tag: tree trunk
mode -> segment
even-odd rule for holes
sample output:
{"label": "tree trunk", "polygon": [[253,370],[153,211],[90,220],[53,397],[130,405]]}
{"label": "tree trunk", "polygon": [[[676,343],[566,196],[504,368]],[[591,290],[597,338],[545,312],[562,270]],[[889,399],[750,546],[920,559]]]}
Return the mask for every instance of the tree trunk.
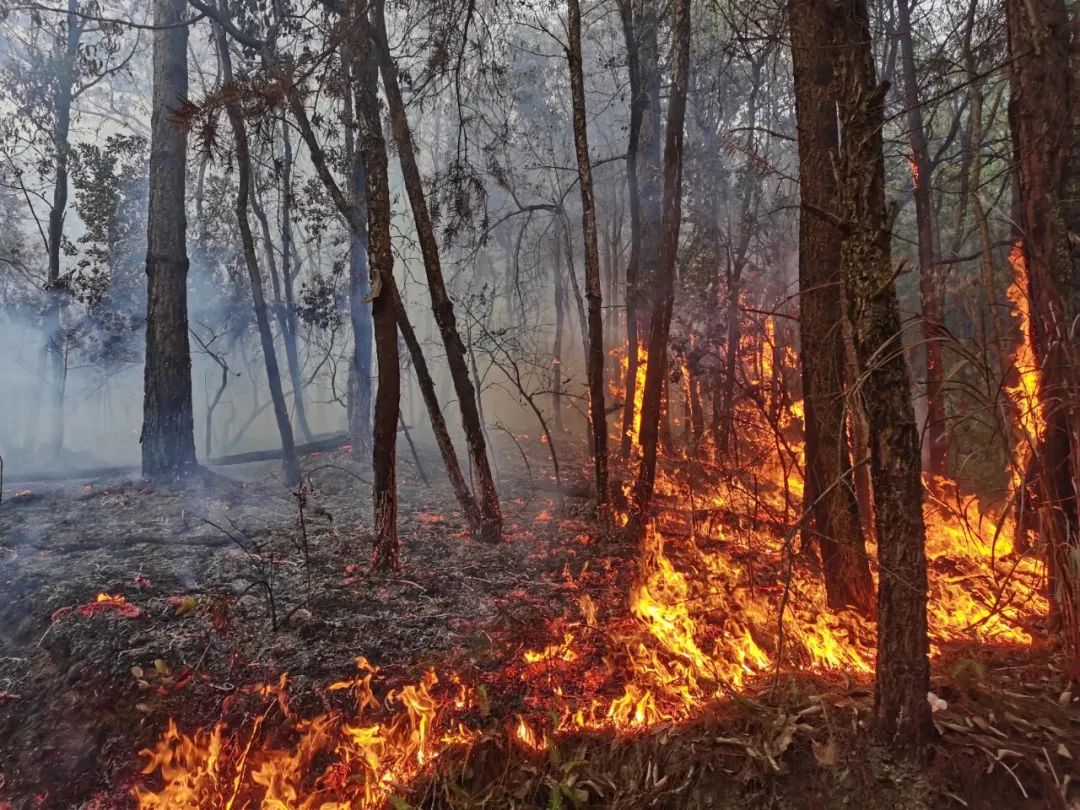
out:
{"label": "tree trunk", "polygon": [[1018,219],[1022,234],[1022,252],[1031,312],[1032,342],[1039,373],[1038,397],[1044,426],[1035,458],[1038,500],[1037,528],[1046,548],[1052,626],[1062,634],[1074,674],[1080,673],[1080,534],[1076,486],[1080,476],[1080,358],[1077,347],[1077,326],[1080,310],[1080,250],[1071,237],[1080,231],[1080,162],[1075,154],[1078,80],[1065,66],[1076,63],[1070,48],[1070,15],[1063,0],[1008,0],[1006,7],[1011,64],[1009,117],[1017,168]]}
{"label": "tree trunk", "polygon": [[651,335],[650,320],[662,301],[664,284],[661,257],[665,211],[662,207],[666,164],[662,137],[659,29],[662,4],[649,0],[629,0],[635,4],[634,14],[640,98],[640,128],[637,154],[638,186],[640,198],[641,238],[637,284],[638,335]]}
{"label": "tree trunk", "polygon": [[882,133],[887,86],[877,82],[865,0],[845,0],[837,5],[832,25],[841,135],[839,163],[841,218],[845,232],[842,251],[843,273],[871,438],[871,462],[880,568],[875,704],[877,733],[901,755],[921,754],[931,732],[928,692],[927,583],[919,439],[902,343],[901,322],[890,254],[891,225],[894,213],[886,206]]}
{"label": "tree trunk", "polygon": [[378,383],[375,400],[372,447],[375,542],[373,565],[378,568],[396,568],[399,560],[399,543],[397,533],[396,440],[400,398],[400,375],[393,257],[391,237],[391,208],[386,144],[383,136],[378,93],[378,68],[366,13],[353,4],[352,19],[356,24],[352,52],[352,83],[367,183],[368,245],[373,286],[372,316],[378,368]]}
{"label": "tree trunk", "polygon": [[186,244],[185,183],[187,137],[184,129],[173,120],[187,97],[187,26],[183,24],[186,0],[155,0],[153,46],[153,103],[149,174],[149,201],[148,214],[146,356],[144,375],[144,412],[141,438],[143,475],[160,479],[184,474],[196,465],[193,425],[191,367],[187,309],[187,284],[188,262]]}
{"label": "tree trunk", "polygon": [[626,164],[626,173],[630,214],[630,248],[626,271],[625,304],[627,339],[627,369],[624,384],[624,400],[621,418],[620,439],[620,454],[625,461],[630,455],[633,435],[634,405],[639,357],[639,344],[637,310],[642,235],[641,230],[641,209],[637,167],[644,96],[641,91],[641,83],[633,0],[619,0],[618,4],[621,18],[627,54],[630,101],[630,114]]}
{"label": "tree trunk", "polygon": [[47,244],[48,248],[48,270],[46,287],[48,302],[45,317],[45,337],[51,363],[47,452],[50,458],[57,458],[64,447],[64,395],[66,371],[66,356],[62,324],[64,290],[60,280],[61,259],[64,225],[69,192],[68,185],[69,158],[71,149],[69,140],[73,95],[78,51],[84,23],[78,13],[77,0],[68,0],[64,39],[57,64],[54,102],[55,120],[52,138],[55,154],[53,198],[49,212]]}
{"label": "tree trunk", "polygon": [[948,473],[948,455],[949,443],[943,387],[942,327],[943,321],[940,286],[940,268],[937,226],[932,199],[932,176],[933,168],[918,90],[913,38],[911,27],[911,9],[916,0],[897,0],[896,8],[904,91],[904,103],[907,110],[908,138],[911,151],[910,160],[916,214],[922,314],[922,332],[926,362],[925,390],[927,413],[925,440],[928,446],[928,471],[931,475],[945,477]]}
{"label": "tree trunk", "polygon": [[604,398],[604,360],[602,302],[596,212],[591,163],[588,149],[587,126],[581,42],[581,13],[579,0],[570,0],[568,5],[569,23],[569,43],[567,51],[570,74],[573,126],[582,208],[582,225],[584,238],[586,294],[588,309],[587,364],[591,430],[597,504],[602,510],[609,504],[609,481],[606,413]]}
{"label": "tree trunk", "polygon": [[292,172],[294,160],[290,129],[283,116],[281,122],[283,151],[281,173],[280,234],[282,250],[281,270],[284,301],[284,333],[289,371],[294,387],[294,411],[299,425],[307,440],[311,441],[312,436],[306,413],[303,376],[299,358],[299,324],[295,304],[294,282],[299,268],[293,270],[292,203]]}
{"label": "tree trunk", "polygon": [[293,391],[294,415],[306,441],[311,442],[313,437],[307,421],[303,395],[304,386],[299,363],[295,318],[289,316],[293,305],[282,297],[283,287],[288,287],[291,283],[283,277],[288,273],[289,257],[283,250],[282,267],[283,273],[279,275],[268,218],[259,198],[257,184],[249,181],[251,209],[259,222],[264,244],[263,253],[270,278],[273,295],[273,311],[285,350],[288,372]]}
{"label": "tree trunk", "polygon": [[[449,478],[468,521],[473,535],[480,536],[480,511],[465,481],[440,407],[433,380],[429,372],[419,343],[395,285],[394,304],[398,326],[409,350],[420,388]],[[329,167],[325,153],[319,145],[303,104],[299,90],[293,85],[287,88],[287,102],[308,149],[312,164],[337,209],[349,224],[351,233],[356,234],[367,228],[358,217],[359,207],[338,186]]]}
{"label": "tree trunk", "polygon": [[563,377],[562,358],[564,323],[565,318],[564,313],[565,296],[562,280],[562,240],[556,230],[552,271],[554,294],[554,304],[555,316],[553,358],[551,381],[552,393],[552,405],[554,412],[554,420],[557,431],[563,433],[562,387]]}
{"label": "tree trunk", "polygon": [[434,228],[428,209],[419,168],[416,162],[413,139],[400,89],[397,67],[389,50],[382,0],[376,0],[373,8],[374,18],[373,23],[377,55],[390,111],[391,127],[423,257],[434,318],[441,334],[454,387],[458,398],[464,430],[479,488],[482,523],[481,539],[490,542],[499,542],[502,532],[502,518],[498,495],[489,461],[474,388],[471,382],[463,344],[457,328],[452,302],[445,286]]}
{"label": "tree trunk", "polygon": [[[353,135],[355,120],[353,107],[354,98],[359,91],[356,87],[359,78],[352,75],[350,96],[346,96],[343,112],[345,154],[349,163],[350,174],[349,193],[360,214],[358,219],[361,229],[350,233],[349,264],[349,310],[354,349],[348,377],[347,418],[354,445],[361,456],[369,454],[372,447],[371,418],[371,359],[373,335],[372,306],[365,300],[370,291],[368,259],[369,243],[366,191],[367,181],[365,158]],[[351,70],[351,43],[346,43],[342,48],[342,58],[347,70]]]}
{"label": "tree trunk", "polygon": [[838,138],[832,64],[828,51],[820,48],[830,32],[828,15],[818,0],[792,0],[789,8],[798,135],[800,196],[799,245],[800,339],[805,428],[806,479],[804,506],[807,523],[821,550],[828,605],[835,609],[852,606],[869,615],[873,605],[873,584],[860,525],[845,427],[844,353],[841,298],[841,231],[826,213],[837,214],[837,191],[831,156],[837,154]]}
{"label": "tree trunk", "polygon": [[661,402],[667,367],[667,349],[674,296],[674,283],[681,217],[682,159],[691,30],[690,0],[676,0],[673,34],[674,70],[669,106],[664,154],[663,232],[660,267],[650,327],[649,352],[642,400],[640,445],[642,449],[642,459],[635,482],[629,529],[634,534],[640,534],[649,516],[654,487],[661,413]]}
{"label": "tree trunk", "polygon": [[224,30],[215,24],[215,35],[222,74],[226,110],[234,136],[238,181],[235,209],[251,289],[257,327],[260,339],[275,418],[281,440],[284,483],[289,487],[298,486],[300,478],[293,434],[286,405],[256,250],[256,246],[248,214],[251,193],[252,167],[246,124],[239,102],[238,89],[234,86],[230,51]]}

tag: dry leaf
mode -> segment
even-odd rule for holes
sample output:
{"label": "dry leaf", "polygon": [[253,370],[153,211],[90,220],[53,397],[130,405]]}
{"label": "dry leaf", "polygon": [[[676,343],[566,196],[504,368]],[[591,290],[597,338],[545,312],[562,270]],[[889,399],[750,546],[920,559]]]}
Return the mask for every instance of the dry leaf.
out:
{"label": "dry leaf", "polygon": [[820,744],[816,741],[812,741],[813,754],[818,764],[823,767],[829,768],[836,764],[838,757],[838,748],[835,739],[830,737],[827,742]]}

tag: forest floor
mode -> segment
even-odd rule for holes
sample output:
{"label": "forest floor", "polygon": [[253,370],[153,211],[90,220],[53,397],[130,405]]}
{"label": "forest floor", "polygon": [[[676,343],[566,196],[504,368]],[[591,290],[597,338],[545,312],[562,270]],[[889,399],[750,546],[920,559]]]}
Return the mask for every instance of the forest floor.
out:
{"label": "forest floor", "polygon": [[[350,693],[325,689],[355,672],[358,655],[377,665],[387,683],[415,683],[420,672],[452,661],[490,678],[532,646],[543,645],[588,581],[600,588],[623,588],[632,577],[634,550],[597,541],[583,477],[562,490],[511,456],[501,466],[507,542],[491,547],[470,541],[448,487],[426,483],[408,457],[400,463],[402,569],[385,575],[369,571],[370,511],[366,473],[347,450],[307,456],[303,465],[310,487],[300,499],[259,466],[246,481],[205,471],[181,486],[156,486],[125,479],[41,483],[5,496],[0,508],[0,809],[133,807],[132,788],[148,781],[139,752],[158,741],[172,717],[186,729],[266,715],[266,696],[251,687],[288,677],[288,706],[280,697],[282,721],[346,708]],[[936,664],[934,689],[950,706],[935,716],[937,734],[932,763],[919,769],[895,762],[868,740],[872,686],[844,677],[786,677],[772,683],[769,698],[736,699],[704,708],[698,721],[623,736],[597,731],[567,735],[541,753],[509,748],[490,734],[459,756],[447,756],[415,786],[409,799],[424,806],[611,807],[1079,807],[1076,760],[1080,755],[1080,703],[1068,690],[1055,653],[1039,648],[947,651]],[[510,721],[523,710],[524,692],[493,688],[485,713]],[[429,476],[442,480],[434,453],[423,456]]]}

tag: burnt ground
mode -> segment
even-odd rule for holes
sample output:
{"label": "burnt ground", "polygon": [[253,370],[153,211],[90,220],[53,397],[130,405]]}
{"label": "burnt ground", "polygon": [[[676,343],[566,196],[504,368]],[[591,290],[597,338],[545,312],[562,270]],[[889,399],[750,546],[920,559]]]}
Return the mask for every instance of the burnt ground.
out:
{"label": "burnt ground", "polygon": [[[289,711],[302,717],[341,707],[325,685],[352,675],[357,655],[380,667],[387,682],[414,682],[427,667],[453,660],[492,673],[529,646],[542,645],[576,597],[583,569],[607,570],[599,586],[621,588],[629,582],[632,563],[619,548],[592,542],[586,482],[576,479],[561,498],[553,483],[508,454],[500,466],[508,541],[493,547],[470,541],[433,452],[422,457],[433,484],[423,481],[408,456],[400,462],[402,569],[386,575],[369,571],[370,523],[366,472],[348,452],[307,456],[303,501],[282,486],[269,465],[199,474],[182,486],[157,486],[122,478],[32,484],[5,490],[0,512],[0,809],[131,807],[131,788],[141,780],[139,750],[157,741],[172,716],[186,728],[209,727],[221,718],[249,719],[266,705],[251,689],[288,673]],[[701,721],[623,738],[583,734],[553,742],[547,754],[522,755],[491,736],[462,761],[448,755],[417,793],[424,806],[529,807],[900,807],[1070,808],[1076,793],[1080,703],[1072,696],[1053,650],[950,650],[936,668],[934,688],[951,706],[936,717],[938,736],[932,763],[920,770],[897,764],[868,740],[872,688],[842,679],[791,679],[772,692],[771,705],[741,699],[703,712]],[[494,693],[498,716],[514,717],[522,696]],[[124,598],[98,603],[98,593]]]}
{"label": "burnt ground", "polygon": [[[240,472],[255,478],[246,482],[208,471],[179,486],[152,487],[143,481],[120,479],[29,484],[6,489],[0,509],[0,806],[68,808],[103,794],[118,802],[137,775],[137,751],[157,739],[170,715],[211,723],[251,684],[274,681],[287,671],[296,711],[318,710],[318,687],[355,672],[354,659],[362,655],[386,671],[416,670],[453,649],[491,645],[484,627],[540,624],[563,611],[560,573],[585,547],[560,542],[585,528],[564,511],[557,521],[554,486],[511,467],[518,484],[503,485],[507,541],[493,548],[470,541],[449,488],[422,481],[411,459],[402,459],[399,472],[402,567],[398,573],[374,574],[369,569],[371,537],[368,474],[347,452],[305,457],[306,504],[282,485],[269,465]],[[442,479],[437,455],[422,459],[432,479]],[[125,603],[95,603],[98,593],[124,596]]]}

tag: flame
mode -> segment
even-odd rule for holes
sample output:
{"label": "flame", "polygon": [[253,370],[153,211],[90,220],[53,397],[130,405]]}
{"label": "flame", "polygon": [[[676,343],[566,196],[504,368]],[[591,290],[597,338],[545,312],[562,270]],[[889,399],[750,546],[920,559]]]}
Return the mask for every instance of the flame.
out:
{"label": "flame", "polygon": [[920,176],[918,164],[913,154],[908,153],[905,157],[909,167],[912,180],[912,185],[913,189],[920,189]]}
{"label": "flame", "polygon": [[566,632],[562,642],[549,645],[542,650],[524,652],[523,657],[527,663],[536,663],[554,660],[573,661],[577,656],[572,646],[574,638],[573,634]]}
{"label": "flame", "polygon": [[[632,424],[627,428],[633,448],[637,446],[640,434],[642,407],[648,359],[648,351],[644,344],[639,344],[637,350],[637,364],[635,376],[635,388]],[[618,350],[612,353],[619,357],[620,367],[620,374],[617,380],[610,383],[610,392],[615,398],[622,399],[625,395],[624,385],[629,369],[629,350]]]}
{"label": "flame", "polygon": [[[240,730],[221,724],[184,734],[173,720],[157,744],[144,752],[144,772],[158,787],[141,786],[134,791],[140,808],[202,807],[369,808],[386,806],[451,749],[497,735],[529,751],[546,751],[558,735],[590,730],[626,734],[699,716],[711,702],[755,687],[779,669],[871,678],[875,654],[875,626],[860,615],[828,611],[820,573],[791,549],[803,493],[802,403],[786,389],[798,366],[794,349],[782,342],[773,316],[743,330],[739,348],[740,379],[748,391],[736,404],[739,444],[748,459],[732,472],[707,451],[699,462],[706,484],[683,463],[660,465],[656,488],[671,504],[660,521],[647,526],[635,566],[595,564],[575,576],[566,566],[560,587],[573,594],[575,608],[525,643],[506,641],[513,653],[495,670],[429,670],[411,683],[388,689],[378,668],[358,657],[355,676],[329,684],[329,692],[350,692],[356,708],[298,720],[288,708],[285,679],[253,691],[267,700],[266,711]],[[930,582],[928,620],[934,656],[956,641],[1030,645],[1029,619],[1047,610],[1040,564],[1016,553],[1014,519],[998,515],[948,481],[938,479],[928,491],[925,513]],[[1036,389],[1026,309],[1010,296],[1020,313],[1025,339],[1017,354],[1017,395],[1034,396]],[[646,356],[641,347],[633,430],[636,443]],[[289,733],[267,734],[271,718]]]}
{"label": "flame", "polygon": [[1044,420],[1038,397],[1040,375],[1035,356],[1030,307],[1027,265],[1022,241],[1017,241],[1010,250],[1008,258],[1012,274],[1012,280],[1007,290],[1007,297],[1019,322],[1021,337],[1014,350],[1013,364],[1017,372],[1017,381],[1005,389],[1015,406],[1019,420],[1020,437],[1014,452],[1012,477],[1014,490],[1022,485],[1023,476],[1043,430]]}

